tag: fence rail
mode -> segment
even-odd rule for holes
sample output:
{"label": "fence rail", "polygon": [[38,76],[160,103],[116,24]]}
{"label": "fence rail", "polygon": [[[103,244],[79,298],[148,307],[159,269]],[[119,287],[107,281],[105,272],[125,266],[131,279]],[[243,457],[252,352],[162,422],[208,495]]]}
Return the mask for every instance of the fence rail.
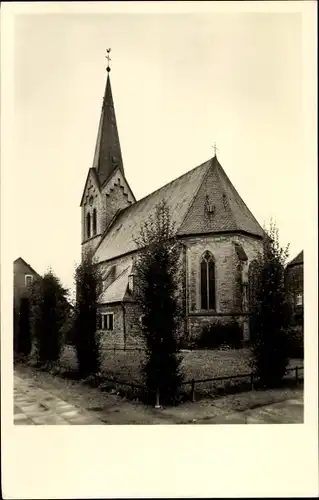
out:
{"label": "fence rail", "polygon": [[[257,379],[256,375],[252,372],[250,373],[241,374],[235,375],[201,379],[184,381],[181,385],[191,385],[191,399],[194,403],[195,399],[195,385],[201,383],[216,382],[239,379],[250,379],[251,390],[254,390],[254,383]],[[106,377],[102,377],[103,382],[109,382],[120,385],[131,387],[132,391],[136,388],[148,392],[157,392],[155,391],[149,391],[144,385],[138,384],[134,382],[127,382],[119,379]],[[295,378],[297,384],[300,379],[300,371],[304,370],[304,366],[299,366],[286,369],[286,374],[289,372],[295,372]]]}
{"label": "fence rail", "polygon": [[[255,374],[252,372],[243,374],[228,376],[210,378],[202,379],[194,379],[182,382],[182,385],[191,385],[191,400],[195,402],[195,385],[197,384],[211,382],[215,382],[231,380],[240,379],[245,379],[249,378],[250,380],[251,390],[254,390],[254,382],[257,378]],[[295,378],[297,384],[300,379],[299,373],[305,368],[302,366],[295,367],[286,369],[285,376],[288,372],[295,371]]]}

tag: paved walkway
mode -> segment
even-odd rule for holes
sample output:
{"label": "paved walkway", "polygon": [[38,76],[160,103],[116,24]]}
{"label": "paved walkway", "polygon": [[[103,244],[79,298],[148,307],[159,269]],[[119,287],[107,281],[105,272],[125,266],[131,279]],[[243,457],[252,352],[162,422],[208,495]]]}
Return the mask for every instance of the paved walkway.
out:
{"label": "paved walkway", "polygon": [[[101,399],[95,410],[102,410],[98,413],[91,408],[86,399],[74,399],[76,388],[67,392],[63,390],[62,383],[60,388],[52,387],[52,381],[48,380],[39,387],[39,382],[21,372],[14,374],[14,423],[18,425],[66,425],[141,424],[256,424],[303,423],[303,393],[300,389],[282,401],[241,411],[235,411],[222,405],[222,399],[210,400],[204,400],[193,403],[188,402],[175,407],[169,407],[158,410],[141,404],[135,404],[126,400],[120,400],[114,395],[97,392]],[[237,397],[252,397],[253,393],[245,393]],[[251,402],[257,403],[257,394]],[[94,389],[89,389],[88,393],[93,394]],[[48,374],[43,374],[46,378],[50,378]]]}
{"label": "paved walkway", "polygon": [[282,423],[286,424],[293,423],[303,423],[304,419],[304,410],[303,397],[291,399],[280,402],[258,407],[254,409],[238,412],[224,416],[221,418],[216,418],[210,423],[219,424],[234,424],[238,423],[253,424],[258,424],[262,423],[267,424],[278,424]]}
{"label": "paved walkway", "polygon": [[94,414],[86,410],[78,408],[54,395],[50,392],[37,387],[31,380],[22,378],[16,374],[14,376],[14,425],[30,425],[28,424],[46,425],[50,424],[57,425],[75,425],[84,424],[101,425],[102,423]]}

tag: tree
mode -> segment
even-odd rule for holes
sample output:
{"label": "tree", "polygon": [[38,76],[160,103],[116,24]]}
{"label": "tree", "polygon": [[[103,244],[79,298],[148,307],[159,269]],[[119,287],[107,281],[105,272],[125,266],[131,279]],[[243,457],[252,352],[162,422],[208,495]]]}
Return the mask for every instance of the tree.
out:
{"label": "tree", "polygon": [[20,301],[18,314],[15,320],[15,337],[16,335],[15,350],[17,355],[27,356],[30,354],[32,345],[31,336],[30,313],[30,302],[29,297],[21,297]]}
{"label": "tree", "polygon": [[55,363],[59,358],[63,341],[62,329],[66,316],[68,308],[67,295],[67,291],[62,285],[60,281],[50,269],[44,276],[37,279],[32,286],[31,299],[31,319],[33,336],[34,336],[37,360],[40,365]]}
{"label": "tree", "polygon": [[97,331],[97,312],[98,290],[101,279],[100,273],[90,254],[87,254],[80,263],[75,272],[76,296],[76,301],[74,313],[74,334],[73,338],[77,354],[79,374],[81,378],[85,378],[90,375],[96,375],[100,370],[100,340]]}
{"label": "tree", "polygon": [[145,361],[142,367],[142,374],[147,388],[151,391],[160,393],[162,401],[172,401],[176,398],[182,378],[180,367],[181,360],[179,354],[177,335],[180,327],[181,313],[179,292],[180,270],[180,256],[181,248],[174,235],[174,229],[167,204],[163,201],[156,206],[155,211],[142,226],[139,236],[136,240],[137,246],[142,249],[137,257],[135,265],[136,288],[136,298],[142,313],[142,330],[145,342]]}
{"label": "tree", "polygon": [[288,246],[282,249],[279,243],[278,230],[272,221],[263,242],[263,251],[256,260],[255,265],[254,288],[253,292],[254,298],[252,305],[251,337],[252,341],[252,356],[251,363],[254,370],[263,385],[273,387],[279,384],[285,373],[288,363],[288,343],[287,332],[290,324],[291,312],[288,298],[285,287],[284,274],[284,265],[288,255]]}

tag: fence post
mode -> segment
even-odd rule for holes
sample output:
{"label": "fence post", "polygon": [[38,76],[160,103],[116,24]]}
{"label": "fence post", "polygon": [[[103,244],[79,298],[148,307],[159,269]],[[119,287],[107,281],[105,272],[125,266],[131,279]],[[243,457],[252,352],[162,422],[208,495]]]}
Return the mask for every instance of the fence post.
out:
{"label": "fence post", "polygon": [[195,381],[196,380],[192,379],[191,384],[191,398],[192,402],[195,402]]}
{"label": "fence post", "polygon": [[156,409],[160,409],[161,408],[160,403],[160,397],[159,388],[157,388],[156,393],[156,402],[155,407]]}
{"label": "fence post", "polygon": [[296,367],[296,382],[298,385],[299,380],[298,367]]}
{"label": "fence post", "polygon": [[254,388],[254,379],[253,372],[250,376],[251,389],[253,392]]}

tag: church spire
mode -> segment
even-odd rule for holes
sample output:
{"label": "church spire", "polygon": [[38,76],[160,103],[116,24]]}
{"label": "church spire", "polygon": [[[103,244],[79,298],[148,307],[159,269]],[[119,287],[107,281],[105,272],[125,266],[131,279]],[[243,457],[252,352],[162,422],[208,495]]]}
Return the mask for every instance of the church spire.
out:
{"label": "church spire", "polygon": [[110,60],[109,54],[111,49],[107,49],[107,55],[106,57],[108,61],[107,72],[107,78],[103,102],[97,138],[93,164],[93,168],[95,168],[98,174],[99,179],[102,185],[106,181],[118,166],[124,174],[123,164],[120,144],[118,131],[112,94],[110,78],[110,68],[109,64]]}

